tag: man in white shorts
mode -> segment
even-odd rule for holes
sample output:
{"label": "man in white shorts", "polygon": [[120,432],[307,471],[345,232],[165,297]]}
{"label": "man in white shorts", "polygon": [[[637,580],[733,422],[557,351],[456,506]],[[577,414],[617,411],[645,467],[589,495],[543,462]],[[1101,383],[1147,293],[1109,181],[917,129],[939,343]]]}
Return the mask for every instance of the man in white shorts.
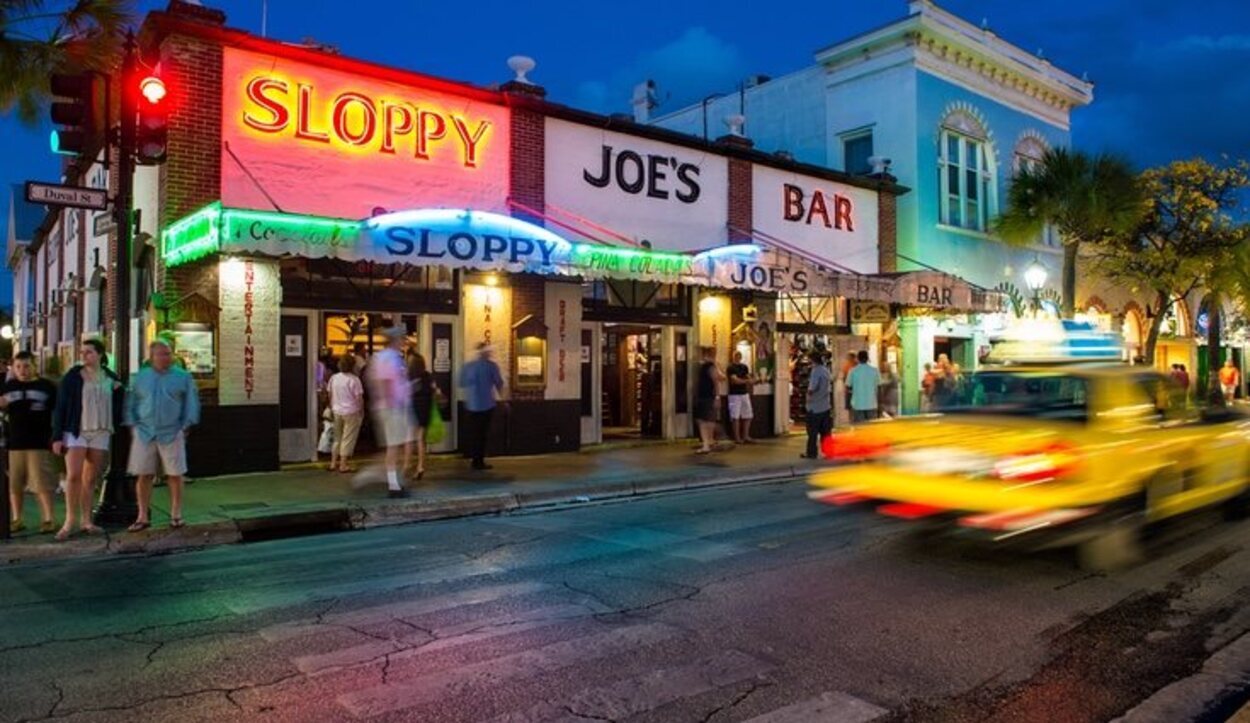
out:
{"label": "man in white shorts", "polygon": [[749,369],[743,361],[742,351],[735,351],[733,364],[729,365],[726,371],[729,386],[728,403],[733,436],[736,443],[741,444],[754,442],[750,434],[750,428],[753,417],[753,411],[750,394],[752,382]]}
{"label": "man in white shorts", "polygon": [[149,345],[149,363],[134,376],[126,397],[125,424],[133,429],[128,464],[129,472],[137,477],[138,516],[130,531],[137,532],[150,526],[150,506],[154,477],[162,470],[170,493],[170,528],[182,528],[182,497],[184,478],[187,471],[186,438],[190,427],[198,423],[200,410],[197,386],[188,372],[173,364],[173,351],[167,339],[159,338]]}

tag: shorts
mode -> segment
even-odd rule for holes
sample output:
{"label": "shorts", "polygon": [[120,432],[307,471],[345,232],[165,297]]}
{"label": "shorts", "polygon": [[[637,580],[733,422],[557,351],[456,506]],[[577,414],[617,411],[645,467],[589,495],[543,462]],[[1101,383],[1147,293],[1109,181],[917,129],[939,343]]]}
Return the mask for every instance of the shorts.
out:
{"label": "shorts", "polygon": [[108,451],[110,447],[111,433],[106,431],[93,431],[89,432],[84,432],[81,436],[66,432],[64,438],[64,445],[68,448],[83,448],[95,450]]}
{"label": "shorts", "polygon": [[716,398],[695,398],[694,412],[696,420],[703,422],[713,422],[717,421]]}
{"label": "shorts", "polygon": [[1223,394],[1227,397],[1231,397],[1235,396],[1237,385],[1233,384],[1234,385],[1221,385],[1222,390]]}
{"label": "shorts", "polygon": [[378,443],[381,447],[399,446],[410,442],[412,437],[411,425],[408,409],[387,408],[374,411],[374,433]]}
{"label": "shorts", "polygon": [[34,450],[9,450],[9,470],[12,489],[18,491],[26,489],[38,492],[49,492],[53,490],[56,477],[53,467],[52,455],[46,450],[38,449]]}
{"label": "shorts", "polygon": [[128,462],[128,470],[130,474],[138,476],[151,476],[163,471],[165,475],[173,477],[185,476],[187,469],[185,439],[181,431],[168,443],[142,440],[137,433],[132,433],[132,441]]}
{"label": "shorts", "polygon": [[732,394],[728,396],[729,412],[730,418],[735,420],[740,419],[753,419],[753,411],[750,394]]}

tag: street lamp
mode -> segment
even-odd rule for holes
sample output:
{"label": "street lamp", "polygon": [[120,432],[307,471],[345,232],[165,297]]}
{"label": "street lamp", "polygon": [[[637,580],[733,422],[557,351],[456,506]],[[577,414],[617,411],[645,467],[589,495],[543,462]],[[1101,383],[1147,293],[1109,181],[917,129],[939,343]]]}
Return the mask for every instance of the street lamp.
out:
{"label": "street lamp", "polygon": [[13,326],[9,324],[6,324],[0,327],[0,339],[8,341],[14,339],[14,331]]}
{"label": "street lamp", "polygon": [[1046,282],[1048,276],[1048,272],[1045,266],[1041,263],[1039,258],[1036,255],[1034,259],[1024,271],[1024,276],[1026,285],[1033,294],[1033,303],[1035,314],[1040,316],[1040,293]]}

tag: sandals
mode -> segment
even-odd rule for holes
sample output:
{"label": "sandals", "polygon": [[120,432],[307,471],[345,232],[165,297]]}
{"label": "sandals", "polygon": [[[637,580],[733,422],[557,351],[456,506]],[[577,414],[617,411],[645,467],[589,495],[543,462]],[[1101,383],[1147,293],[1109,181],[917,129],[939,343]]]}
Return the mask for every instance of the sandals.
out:
{"label": "sandals", "polygon": [[23,520],[18,520],[10,523],[10,533],[16,534],[25,531],[27,527]]}
{"label": "sandals", "polygon": [[40,533],[43,534],[53,533],[58,529],[54,521],[48,520],[40,524]]}
{"label": "sandals", "polygon": [[132,533],[136,533],[150,528],[150,522],[146,521],[136,521],[127,528],[128,531]]}
{"label": "sandals", "polygon": [[62,527],[55,535],[55,540],[59,542],[63,542],[69,539],[73,534],[73,530],[67,527]]}
{"label": "sandals", "polygon": [[184,521],[180,516],[175,518],[171,518],[170,525],[170,529],[178,529],[182,528],[186,525]]}
{"label": "sandals", "polygon": [[102,528],[95,525],[87,525],[81,528],[83,533],[90,535],[97,535],[104,534],[104,530]]}

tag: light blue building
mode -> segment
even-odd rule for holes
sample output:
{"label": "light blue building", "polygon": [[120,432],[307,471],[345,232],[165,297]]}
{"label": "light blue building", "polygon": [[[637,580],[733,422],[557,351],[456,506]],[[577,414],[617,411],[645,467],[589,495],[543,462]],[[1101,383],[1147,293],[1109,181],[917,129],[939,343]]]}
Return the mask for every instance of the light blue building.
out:
{"label": "light blue building", "polygon": [[[1007,186],[1015,170],[1040,158],[1045,149],[1070,144],[1070,112],[1093,101],[1091,84],[998,37],[990,28],[971,24],[925,0],[911,0],[906,18],[815,52],[815,65],[775,79],[756,78],[745,88],[654,119],[649,122],[695,135],[720,134],[723,118],[742,111],[746,119],[744,133],[760,151],[792,154],[796,159],[859,174],[885,169],[912,191],[898,199],[897,252],[892,269],[887,253],[882,257],[882,271],[939,270],[987,289],[1010,287],[1028,297],[1022,272],[1036,258],[1050,271],[1043,297],[1057,297],[1062,257],[1058,240],[1049,232],[1029,248],[1009,247],[991,235],[992,223],[1006,197]],[[970,370],[987,347],[986,334],[1005,319],[961,314],[913,299],[900,299],[896,316],[906,412],[920,408],[919,382],[925,364],[943,354]]]}

